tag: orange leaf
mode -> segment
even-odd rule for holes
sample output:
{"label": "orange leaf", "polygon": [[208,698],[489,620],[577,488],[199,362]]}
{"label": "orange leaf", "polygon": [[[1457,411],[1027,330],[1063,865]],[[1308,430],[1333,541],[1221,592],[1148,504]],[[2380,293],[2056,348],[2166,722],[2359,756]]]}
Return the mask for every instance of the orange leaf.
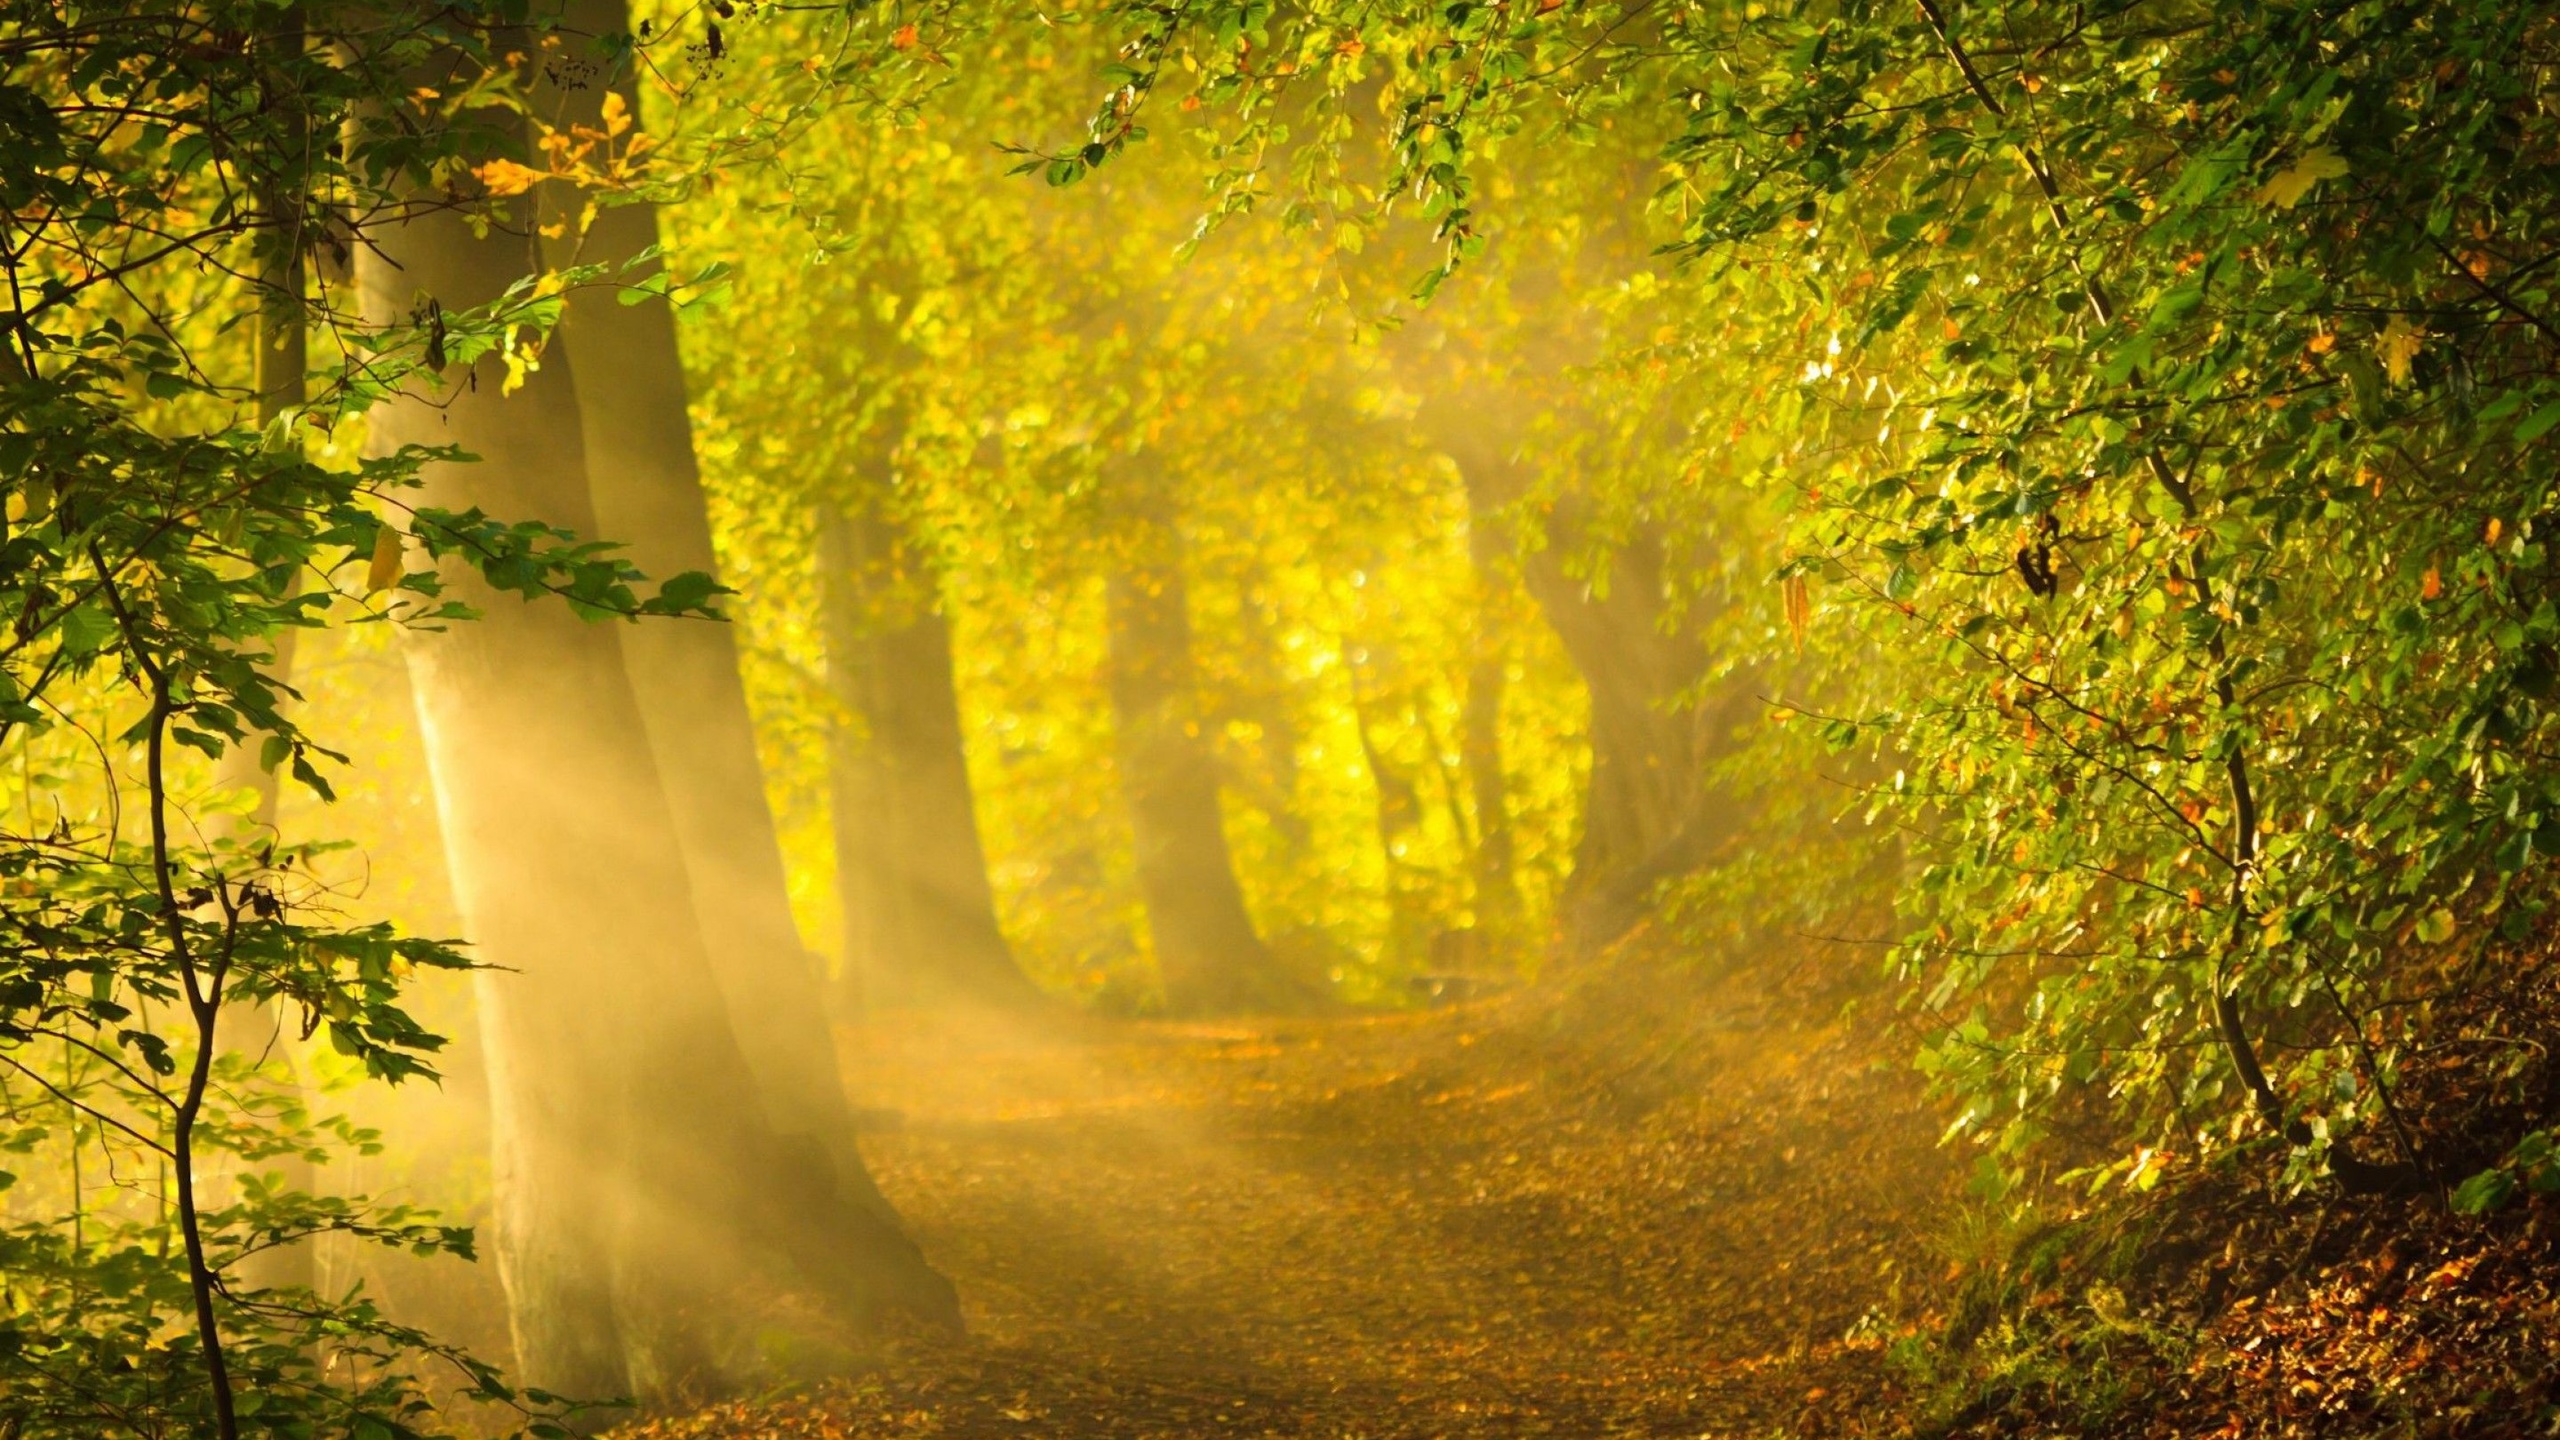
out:
{"label": "orange leaf", "polygon": [[544,173],[510,160],[497,159],[478,166],[474,173],[493,196],[510,196],[524,193],[547,177]]}
{"label": "orange leaf", "polygon": [[1809,625],[1810,613],[1809,596],[1805,580],[1799,575],[1787,577],[1782,583],[1782,603],[1785,622],[1790,632],[1795,648],[1800,651]]}

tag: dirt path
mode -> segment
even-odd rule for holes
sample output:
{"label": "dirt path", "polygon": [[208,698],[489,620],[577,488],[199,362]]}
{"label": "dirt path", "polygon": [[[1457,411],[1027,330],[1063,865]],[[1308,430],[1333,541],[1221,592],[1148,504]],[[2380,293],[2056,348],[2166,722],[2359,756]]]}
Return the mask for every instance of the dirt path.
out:
{"label": "dirt path", "polygon": [[[1839,1019],[1839,1001],[1774,998],[1733,984],[1675,1001],[1638,989],[1603,1011],[1535,994],[1399,1016],[1198,1025],[1077,1021],[1058,1029],[968,1028],[907,1018],[848,1037],[863,1100],[895,1115],[869,1145],[881,1181],[932,1258],[960,1284],[975,1335],[965,1346],[901,1344],[870,1379],[657,1428],[669,1436],[1673,1436],[1857,1431],[1889,1408],[1881,1341],[1849,1335],[1869,1307],[1934,1276],[1925,1220],[1946,1179],[1906,1067],[1877,1064],[1874,1019]],[[1652,997],[1693,1023],[1630,1020]]]}

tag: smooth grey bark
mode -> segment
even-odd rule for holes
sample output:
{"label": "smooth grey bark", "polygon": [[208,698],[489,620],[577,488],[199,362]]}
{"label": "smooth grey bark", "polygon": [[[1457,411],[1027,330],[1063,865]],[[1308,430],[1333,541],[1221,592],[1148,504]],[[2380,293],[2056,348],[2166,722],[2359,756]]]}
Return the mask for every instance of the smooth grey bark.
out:
{"label": "smooth grey bark", "polygon": [[829,684],[842,715],[830,733],[831,794],[849,975],[866,1004],[1030,1004],[1039,993],[1020,969],[999,926],[967,763],[948,620],[939,603],[937,578],[918,561],[899,524],[886,512],[886,457],[877,457],[860,481],[859,513],[827,505],[818,516]]}
{"label": "smooth grey bark", "polygon": [[[583,625],[562,608],[495,596],[458,571],[451,580],[488,618],[413,641],[408,656],[456,899],[479,959],[508,969],[483,972],[477,988],[492,1103],[495,1254],[508,1296],[518,1372],[528,1383],[563,1394],[610,1397],[634,1389],[616,1291],[637,1278],[616,1275],[634,1117],[615,1100],[617,1087],[638,1081],[605,1038],[638,1026],[636,992],[677,963],[662,950],[679,875],[596,803],[602,784],[630,791],[638,728],[611,631]],[[554,352],[515,398],[500,399],[500,372],[454,375],[445,396],[397,402],[372,417],[377,452],[408,444],[457,444],[482,457],[480,464],[430,466],[425,502],[594,526],[583,496],[583,460],[565,352]],[[455,310],[488,299],[532,266],[531,248],[519,230],[476,241],[458,217],[435,215],[400,226],[358,261],[367,322],[398,323],[426,298]],[[623,722],[625,745],[575,746],[573,715]],[[631,969],[618,977],[600,949],[632,945]],[[628,933],[629,917],[655,923],[658,935]]]}
{"label": "smooth grey bark", "polygon": [[[547,1390],[672,1400],[729,1388],[747,1371],[755,1290],[786,1278],[856,1316],[896,1303],[957,1323],[951,1293],[881,1210],[844,1191],[810,1144],[787,1141],[770,1122],[706,952],[685,857],[615,626],[578,620],[562,602],[492,592],[467,565],[446,564],[445,585],[485,618],[411,635],[407,651],[458,905],[483,970],[478,985],[492,1096],[497,1252],[523,1377]],[[451,375],[440,394],[404,396],[371,416],[374,449],[455,444],[480,460],[427,465],[422,502],[598,533],[567,337],[555,337],[518,393],[505,396],[495,358]],[[485,303],[532,269],[536,255],[521,213],[503,217],[482,236],[453,211],[429,210],[374,234],[358,275],[367,322],[394,325],[432,300],[449,313]]]}
{"label": "smooth grey bark", "polygon": [[[621,649],[668,800],[711,966],[775,1130],[821,1149],[848,1193],[890,1216],[860,1155],[817,971],[790,911],[786,871],[767,799],[732,626],[685,621],[620,627]],[[580,356],[575,386],[598,533],[626,544],[639,568],[654,577],[719,570],[691,431],[675,314],[662,297],[627,305],[616,288],[601,286],[572,291],[561,331]],[[564,238],[582,262],[622,266],[660,242],[654,205],[628,204],[602,209],[582,240]],[[636,119],[638,98],[627,71],[548,91],[561,123],[601,130],[602,96],[619,91]],[[626,31],[629,17],[621,0],[570,0],[562,25],[574,37]],[[633,281],[659,268],[653,262],[624,276]]]}
{"label": "smooth grey bark", "polygon": [[1577,851],[1577,870],[1596,875],[1634,865],[1666,843],[1686,825],[1701,802],[1706,751],[1702,712],[1681,697],[1706,672],[1707,656],[1689,626],[1664,631],[1663,553],[1657,536],[1640,530],[1611,552],[1605,592],[1568,572],[1563,557],[1584,538],[1576,508],[1562,505],[1548,518],[1545,544],[1523,558],[1523,578],[1590,690],[1593,758],[1584,833]]}
{"label": "smooth grey bark", "polygon": [[[269,426],[306,402],[308,359],[306,247],[300,195],[276,181],[259,186],[261,229],[255,241],[257,309],[253,333],[253,379],[259,426]],[[258,763],[263,736],[253,733],[224,753],[216,778],[224,787],[247,790],[254,796],[247,827],[253,831],[273,828],[278,804],[278,777]],[[274,636],[268,674],[280,681],[289,681],[299,630],[287,627]],[[263,44],[301,46],[301,35],[266,37]],[[301,112],[293,97],[280,96],[270,100],[288,113]],[[297,22],[298,11],[285,11],[286,24]]]}
{"label": "smooth grey bark", "polygon": [[1130,819],[1138,874],[1157,962],[1169,1004],[1179,1011],[1199,1013],[1298,1008],[1309,999],[1284,976],[1253,924],[1236,877],[1221,813],[1218,763],[1200,699],[1180,539],[1170,506],[1141,470],[1122,477],[1135,491],[1123,505],[1120,528],[1125,544],[1107,581],[1109,675],[1119,784]]}

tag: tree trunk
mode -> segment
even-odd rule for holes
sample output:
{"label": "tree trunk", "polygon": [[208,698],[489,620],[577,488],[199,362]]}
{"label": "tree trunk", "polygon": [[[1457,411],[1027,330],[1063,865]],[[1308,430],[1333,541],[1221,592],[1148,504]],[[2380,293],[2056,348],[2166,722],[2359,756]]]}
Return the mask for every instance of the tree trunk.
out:
{"label": "tree trunk", "polygon": [[1158,966],[1168,1001],[1177,1010],[1196,1013],[1296,1007],[1306,1000],[1282,974],[1254,927],[1235,875],[1220,808],[1218,764],[1198,693],[1180,543],[1168,506],[1155,497],[1142,497],[1128,512],[1123,530],[1128,543],[1107,583],[1109,690],[1115,716],[1117,768],[1132,827],[1138,874]]}
{"label": "tree trunk", "polygon": [[[669,804],[710,963],[775,1130],[822,1149],[849,1194],[889,1215],[859,1153],[820,983],[791,913],[786,872],[765,789],[732,626],[683,621],[619,627],[621,648]],[[636,564],[654,579],[692,571],[717,575],[717,563],[689,422],[674,310],[662,297],[629,304],[610,286],[571,291],[562,332],[579,354],[576,388],[598,533],[628,545]],[[654,205],[628,204],[601,210],[578,249],[585,262],[622,264],[660,241]],[[560,95],[560,122],[602,130],[602,96],[619,92],[636,122],[638,97],[627,70]],[[564,24],[573,35],[598,36],[628,30],[627,10],[620,0],[571,0]]]}
{"label": "tree trunk", "polygon": [[[485,970],[478,986],[490,1068],[499,1260],[525,1378],[563,1393],[674,1398],[727,1387],[747,1362],[742,1308],[753,1286],[787,1265],[828,1300],[858,1313],[896,1302],[957,1321],[949,1292],[881,1210],[844,1197],[813,1146],[787,1144],[770,1124],[706,953],[681,844],[615,628],[578,620],[563,603],[495,593],[465,566],[447,566],[446,586],[485,618],[411,635],[408,651],[458,906]],[[423,503],[596,532],[567,338],[555,337],[517,395],[504,398],[494,357],[434,397],[405,398],[373,412],[371,440],[378,453],[409,444],[458,445],[481,461],[428,465]],[[397,324],[430,298],[450,311],[481,304],[530,271],[535,253],[525,230],[501,223],[479,238],[461,215],[437,211],[376,233],[359,277],[368,323]]]}
{"label": "tree trunk", "polygon": [[1259,811],[1293,856],[1303,860],[1313,842],[1312,829],[1297,803],[1302,736],[1294,709],[1296,700],[1271,577],[1256,563],[1238,581],[1238,647],[1232,671],[1238,682],[1226,697],[1231,714],[1259,729],[1257,772],[1240,778],[1231,768],[1221,777],[1233,795]]}
{"label": "tree trunk", "polygon": [[1471,656],[1463,697],[1460,754],[1474,817],[1473,880],[1477,926],[1499,947],[1516,942],[1523,909],[1516,874],[1516,845],[1501,735],[1501,721],[1508,678],[1509,657],[1502,642],[1494,597],[1499,582],[1500,533],[1481,512],[1470,515],[1470,549],[1477,591]]}
{"label": "tree trunk", "polygon": [[[266,231],[257,237],[257,310],[253,336],[253,376],[259,425],[266,428],[305,403],[308,365],[307,283],[302,226],[303,196],[278,181],[261,187],[258,210]],[[253,796],[246,828],[251,832],[273,829],[278,805],[277,775],[259,764],[263,735],[252,733],[225,752],[217,768],[217,780],[224,788],[246,790]],[[289,682],[298,629],[287,627],[272,638],[271,676]],[[299,47],[303,43],[299,30],[263,38],[262,44]],[[270,101],[294,113],[300,109],[294,98],[278,96]],[[287,10],[289,22],[298,23],[298,11]]]}
{"label": "tree trunk", "polygon": [[817,559],[821,571],[826,680],[836,711],[828,730],[829,797],[844,964],[839,979],[845,1014],[856,1014],[898,1000],[894,983],[907,929],[902,888],[896,882],[895,831],[888,819],[894,804],[884,748],[874,743],[870,718],[869,629],[858,579],[861,549],[853,520],[835,505],[821,504],[817,517]]}
{"label": "tree trunk", "polygon": [[[253,379],[260,427],[270,426],[305,403],[308,353],[302,191],[279,181],[260,186],[259,210],[266,232],[257,237],[257,311],[253,334]],[[253,729],[224,752],[216,766],[216,782],[222,789],[248,792],[251,807],[229,827],[238,841],[253,846],[275,830],[280,798],[278,774],[260,764],[264,734]],[[225,1004],[224,1027],[236,1052],[268,1063],[292,1061],[290,1031],[282,1001],[259,1005]],[[241,1266],[239,1277],[258,1287],[312,1289],[318,1280],[317,1241],[308,1239],[262,1251]],[[312,1192],[317,1180],[313,1163],[295,1153],[263,1161],[290,1191]],[[299,629],[286,626],[271,639],[267,674],[279,684],[290,684]],[[279,29],[261,39],[261,45],[297,50],[303,43],[298,9],[286,9]],[[299,114],[298,97],[272,96],[269,103]]]}
{"label": "tree trunk", "polygon": [[820,516],[829,682],[844,713],[829,736],[840,895],[844,907],[848,969],[872,1004],[1025,1004],[1039,995],[1014,960],[997,920],[967,765],[947,619],[940,610],[935,579],[919,562],[896,520],[884,514],[886,475],[865,476],[864,514],[852,515],[830,506]]}
{"label": "tree trunk", "polygon": [[1657,536],[1641,529],[1610,554],[1605,590],[1569,573],[1565,558],[1583,539],[1578,507],[1562,503],[1547,519],[1544,545],[1523,557],[1523,578],[1590,691],[1592,763],[1584,833],[1577,850],[1576,871],[1593,876],[1623,869],[1656,852],[1687,824],[1700,802],[1705,751],[1699,710],[1682,693],[1699,681],[1707,666],[1706,654],[1687,625],[1665,634],[1662,553]]}
{"label": "tree trunk", "polygon": [[[1687,619],[1666,629],[1665,555],[1659,532],[1642,527],[1610,552],[1604,586],[1576,577],[1567,565],[1587,539],[1584,502],[1570,495],[1530,522],[1539,529],[1520,546],[1523,581],[1582,678],[1589,694],[1591,769],[1564,924],[1569,937],[1580,949],[1603,946],[1637,922],[1653,886],[1696,865],[1733,830],[1733,817],[1704,781],[1728,705],[1702,704],[1692,692],[1709,669],[1709,656]],[[1432,405],[1425,413],[1462,474],[1473,514],[1489,518],[1519,500],[1528,488],[1502,439],[1455,410]]]}
{"label": "tree trunk", "polygon": [[1437,969],[1448,958],[1426,930],[1429,920],[1428,897],[1417,888],[1417,876],[1405,856],[1419,832],[1425,810],[1419,786],[1378,745],[1371,721],[1372,703],[1364,687],[1364,673],[1382,672],[1392,683],[1399,668],[1392,658],[1343,638],[1339,651],[1351,697],[1353,727],[1377,795],[1374,823],[1382,861],[1389,921],[1384,950],[1391,959],[1407,963],[1428,958]]}

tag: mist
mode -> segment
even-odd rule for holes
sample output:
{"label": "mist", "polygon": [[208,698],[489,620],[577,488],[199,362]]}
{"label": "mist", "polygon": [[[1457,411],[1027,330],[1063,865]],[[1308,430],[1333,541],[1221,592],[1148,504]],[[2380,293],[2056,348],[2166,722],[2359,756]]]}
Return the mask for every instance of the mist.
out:
{"label": "mist", "polygon": [[828,7],[567,0],[516,7],[149,0],[0,14],[0,906],[0,1440],[1139,1437],[2526,1435],[2555,1423],[2555,878],[2554,349],[2547,16],[2500,6],[1917,9],[1719,5]]}

